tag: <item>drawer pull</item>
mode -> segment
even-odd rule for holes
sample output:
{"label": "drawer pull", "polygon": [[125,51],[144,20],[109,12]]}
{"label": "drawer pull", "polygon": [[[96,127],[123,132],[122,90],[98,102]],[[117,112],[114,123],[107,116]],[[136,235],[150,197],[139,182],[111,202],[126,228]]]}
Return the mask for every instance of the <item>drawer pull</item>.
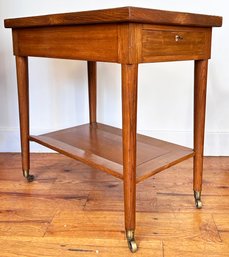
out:
{"label": "drawer pull", "polygon": [[176,35],[175,38],[176,43],[177,42],[183,40],[183,37],[179,35]]}

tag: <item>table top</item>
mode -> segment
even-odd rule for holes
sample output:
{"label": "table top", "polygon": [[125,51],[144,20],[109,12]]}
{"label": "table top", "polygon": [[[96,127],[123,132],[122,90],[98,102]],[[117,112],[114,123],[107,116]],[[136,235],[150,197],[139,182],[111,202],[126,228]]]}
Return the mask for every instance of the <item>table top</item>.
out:
{"label": "table top", "polygon": [[126,23],[124,22],[153,24],[168,25],[190,26],[201,27],[218,27],[222,26],[222,17],[218,16],[178,12],[150,9],[134,7],[122,7],[109,9],[87,11],[67,13],[46,15],[29,17],[8,19],[5,20],[5,27],[10,28],[38,27],[56,26],[67,25],[91,24],[112,23]]}

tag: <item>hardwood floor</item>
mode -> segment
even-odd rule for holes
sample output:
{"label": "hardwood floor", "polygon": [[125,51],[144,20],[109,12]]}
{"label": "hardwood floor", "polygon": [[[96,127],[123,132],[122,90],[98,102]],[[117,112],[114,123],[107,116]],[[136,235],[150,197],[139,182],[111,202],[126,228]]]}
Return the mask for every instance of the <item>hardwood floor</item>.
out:
{"label": "hardwood floor", "polygon": [[205,158],[204,168],[203,203],[203,210],[197,210],[194,206],[192,187],[192,160],[188,160],[169,169],[137,185],[137,220],[136,239],[139,245],[139,250],[135,255],[129,252],[124,235],[123,190],[121,181],[105,173],[97,171],[85,165],[58,154],[31,154],[31,173],[37,177],[33,183],[27,183],[21,173],[20,154],[9,154],[1,153],[0,159],[0,257],[42,257],[59,256],[63,257],[82,256],[126,257],[130,256],[159,257],[229,257],[229,157],[211,157]]}

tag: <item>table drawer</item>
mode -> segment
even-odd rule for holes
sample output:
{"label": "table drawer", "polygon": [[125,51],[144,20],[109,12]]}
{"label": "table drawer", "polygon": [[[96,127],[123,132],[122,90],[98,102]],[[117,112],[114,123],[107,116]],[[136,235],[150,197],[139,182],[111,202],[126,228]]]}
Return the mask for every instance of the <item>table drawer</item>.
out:
{"label": "table drawer", "polygon": [[207,28],[200,29],[198,28],[169,28],[161,29],[157,27],[151,29],[149,25],[148,27],[142,29],[142,58],[143,62],[157,61],[157,58],[159,61],[180,60],[189,60],[195,59],[210,58],[210,53],[211,31]]}

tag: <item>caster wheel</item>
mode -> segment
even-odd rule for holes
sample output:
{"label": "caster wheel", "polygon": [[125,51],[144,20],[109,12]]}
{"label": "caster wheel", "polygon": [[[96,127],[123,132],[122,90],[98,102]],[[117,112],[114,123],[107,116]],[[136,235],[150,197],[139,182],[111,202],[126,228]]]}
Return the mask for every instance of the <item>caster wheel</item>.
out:
{"label": "caster wheel", "polygon": [[201,194],[202,193],[198,191],[194,191],[195,204],[197,209],[201,209],[202,207]]}
{"label": "caster wheel", "polygon": [[202,204],[201,200],[197,199],[199,200],[196,200],[196,207],[197,209],[201,209],[202,208]]}
{"label": "caster wheel", "polygon": [[28,182],[32,182],[34,179],[35,178],[34,175],[28,175],[26,178]]}
{"label": "caster wheel", "polygon": [[136,243],[135,240],[130,240],[132,241],[128,241],[128,246],[131,252],[134,253],[136,252],[138,248]]}
{"label": "caster wheel", "polygon": [[126,233],[127,240],[128,246],[131,252],[134,253],[136,252],[138,248],[137,244],[135,240],[134,234],[134,230],[127,230]]}
{"label": "caster wheel", "polygon": [[35,178],[34,175],[30,175],[29,172],[30,171],[25,171],[27,170],[23,171],[23,175],[27,180],[28,182],[32,182],[34,179]]}

